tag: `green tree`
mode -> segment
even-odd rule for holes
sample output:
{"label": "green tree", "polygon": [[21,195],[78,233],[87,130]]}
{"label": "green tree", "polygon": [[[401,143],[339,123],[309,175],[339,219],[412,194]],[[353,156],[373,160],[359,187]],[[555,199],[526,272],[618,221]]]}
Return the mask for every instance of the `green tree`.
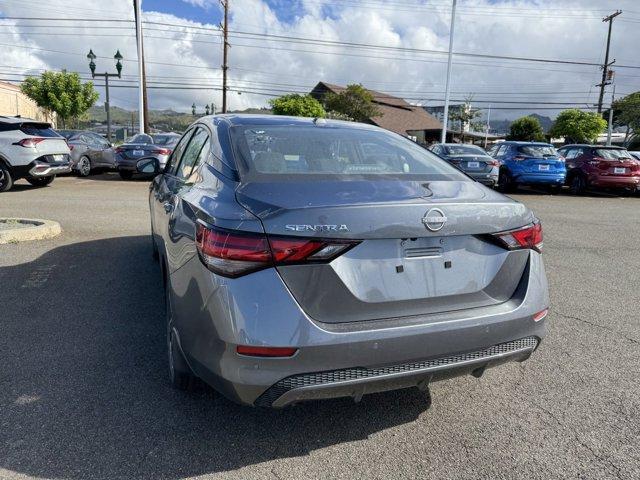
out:
{"label": "green tree", "polygon": [[592,112],[586,112],[576,109],[569,109],[561,112],[556,119],[549,132],[552,137],[564,137],[566,142],[579,143],[590,143],[595,141],[600,133],[604,132],[607,127],[607,122],[596,113]]}
{"label": "green tree", "polygon": [[614,126],[619,126],[626,127],[625,141],[627,140],[631,131],[636,132],[640,132],[640,92],[634,92],[614,102]]}
{"label": "green tree", "polygon": [[459,122],[460,132],[463,133],[465,129],[465,125],[471,127],[474,122],[476,118],[480,116],[480,112],[478,109],[474,109],[471,104],[473,97],[470,96],[466,98],[464,103],[458,107],[450,110],[449,119],[453,122]]}
{"label": "green tree", "polygon": [[270,102],[274,115],[286,115],[306,117],[311,117],[315,118],[320,117],[324,118],[326,113],[321,103],[311,96],[309,95],[289,94],[270,100]]}
{"label": "green tree", "polygon": [[538,119],[530,116],[526,116],[518,119],[513,122],[510,127],[510,132],[507,138],[508,140],[529,141],[544,141],[545,139],[542,127]]}
{"label": "green tree", "polygon": [[339,93],[328,93],[324,98],[324,105],[326,110],[335,112],[346,116],[358,122],[362,122],[374,117],[380,117],[382,113],[373,102],[374,98],[373,94],[367,90],[360,84],[349,84],[345,90]]}
{"label": "green tree", "polygon": [[46,71],[39,77],[28,77],[21,86],[22,92],[30,98],[40,107],[50,112],[55,112],[62,123],[63,129],[68,119],[81,117],[99,98],[99,94],[95,90],[92,82],[82,83],[77,73],[69,73],[64,70],[60,72]]}

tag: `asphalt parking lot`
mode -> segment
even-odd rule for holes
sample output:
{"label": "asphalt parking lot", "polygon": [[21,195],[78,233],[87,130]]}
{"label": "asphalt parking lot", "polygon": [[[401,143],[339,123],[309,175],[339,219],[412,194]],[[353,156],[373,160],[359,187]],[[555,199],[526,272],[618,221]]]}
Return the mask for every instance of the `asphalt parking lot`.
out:
{"label": "asphalt parking lot", "polygon": [[0,195],[0,216],[22,216],[57,220],[64,230],[56,239],[0,247],[0,478],[114,479],[119,478],[436,478],[640,478],[640,204],[640,197],[543,195],[532,192],[513,195],[535,209],[545,228],[545,259],[552,300],[549,335],[530,361],[491,370],[481,379],[466,377],[434,384],[431,408],[416,390],[373,395],[356,404],[349,400],[318,402],[276,411],[241,408],[207,390],[186,394],[172,390],[167,379],[162,292],[159,269],[150,256],[146,181],[121,182],[116,175],[59,178],[49,188],[35,189],[22,182],[12,191]]}

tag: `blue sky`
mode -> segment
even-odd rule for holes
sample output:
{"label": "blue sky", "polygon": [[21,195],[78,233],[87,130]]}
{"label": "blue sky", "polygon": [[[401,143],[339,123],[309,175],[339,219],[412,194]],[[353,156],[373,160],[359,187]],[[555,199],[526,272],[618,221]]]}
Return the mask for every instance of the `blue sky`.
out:
{"label": "blue sky", "polygon": [[[181,0],[143,0],[142,5],[144,11],[154,11],[171,14],[183,18],[194,21],[210,23],[219,23],[222,19],[221,9],[217,0],[205,0],[200,2],[196,0],[192,2]],[[301,3],[297,0],[268,0],[264,2],[269,5],[277,15],[279,20],[283,22],[290,23],[302,12]],[[199,3],[203,4],[204,6],[197,5]]]}

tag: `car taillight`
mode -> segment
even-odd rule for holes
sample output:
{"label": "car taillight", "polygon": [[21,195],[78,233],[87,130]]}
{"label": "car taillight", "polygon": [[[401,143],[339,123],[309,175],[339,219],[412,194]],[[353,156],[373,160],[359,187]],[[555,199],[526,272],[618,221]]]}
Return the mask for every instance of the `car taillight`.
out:
{"label": "car taillight", "polygon": [[125,150],[124,148],[120,147],[116,147],[114,150],[114,152],[119,154],[120,153],[124,152]]}
{"label": "car taillight", "polygon": [[201,224],[196,224],[196,243],[200,258],[207,267],[212,271],[223,276],[236,277],[258,270],[277,265],[282,265],[302,263],[325,262],[330,261],[359,243],[355,241],[329,240],[311,239],[300,237],[290,237],[272,236],[268,238],[263,234],[223,229],[215,227],[207,227]]}
{"label": "car taillight", "polygon": [[170,149],[162,148],[158,148],[160,149],[155,149],[154,148],[153,153],[161,155],[168,155],[172,152],[171,151]]}
{"label": "car taillight", "polygon": [[525,249],[532,249],[540,253],[543,245],[543,233],[541,223],[537,221],[534,223],[522,228],[505,232],[500,232],[492,235],[501,245],[510,250]]}
{"label": "car taillight", "polygon": [[500,162],[497,160],[492,160],[487,162],[490,166],[500,166]]}
{"label": "car taillight", "polygon": [[28,148],[35,148],[37,144],[45,140],[46,140],[46,138],[40,137],[33,137],[29,138],[25,138],[13,144]]}

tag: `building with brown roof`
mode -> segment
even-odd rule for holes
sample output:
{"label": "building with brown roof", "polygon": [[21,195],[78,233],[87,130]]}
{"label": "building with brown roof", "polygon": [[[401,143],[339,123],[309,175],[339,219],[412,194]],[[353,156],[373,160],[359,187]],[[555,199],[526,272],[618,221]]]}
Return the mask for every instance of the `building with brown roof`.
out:
{"label": "building with brown roof", "polygon": [[[441,122],[433,116],[426,112],[422,107],[414,106],[399,98],[380,92],[368,90],[373,96],[373,102],[383,115],[370,118],[367,122],[408,137],[412,137],[416,141],[423,144],[438,141],[442,127]],[[327,93],[340,93],[347,88],[324,82],[319,82],[309,94],[321,102]]]}

